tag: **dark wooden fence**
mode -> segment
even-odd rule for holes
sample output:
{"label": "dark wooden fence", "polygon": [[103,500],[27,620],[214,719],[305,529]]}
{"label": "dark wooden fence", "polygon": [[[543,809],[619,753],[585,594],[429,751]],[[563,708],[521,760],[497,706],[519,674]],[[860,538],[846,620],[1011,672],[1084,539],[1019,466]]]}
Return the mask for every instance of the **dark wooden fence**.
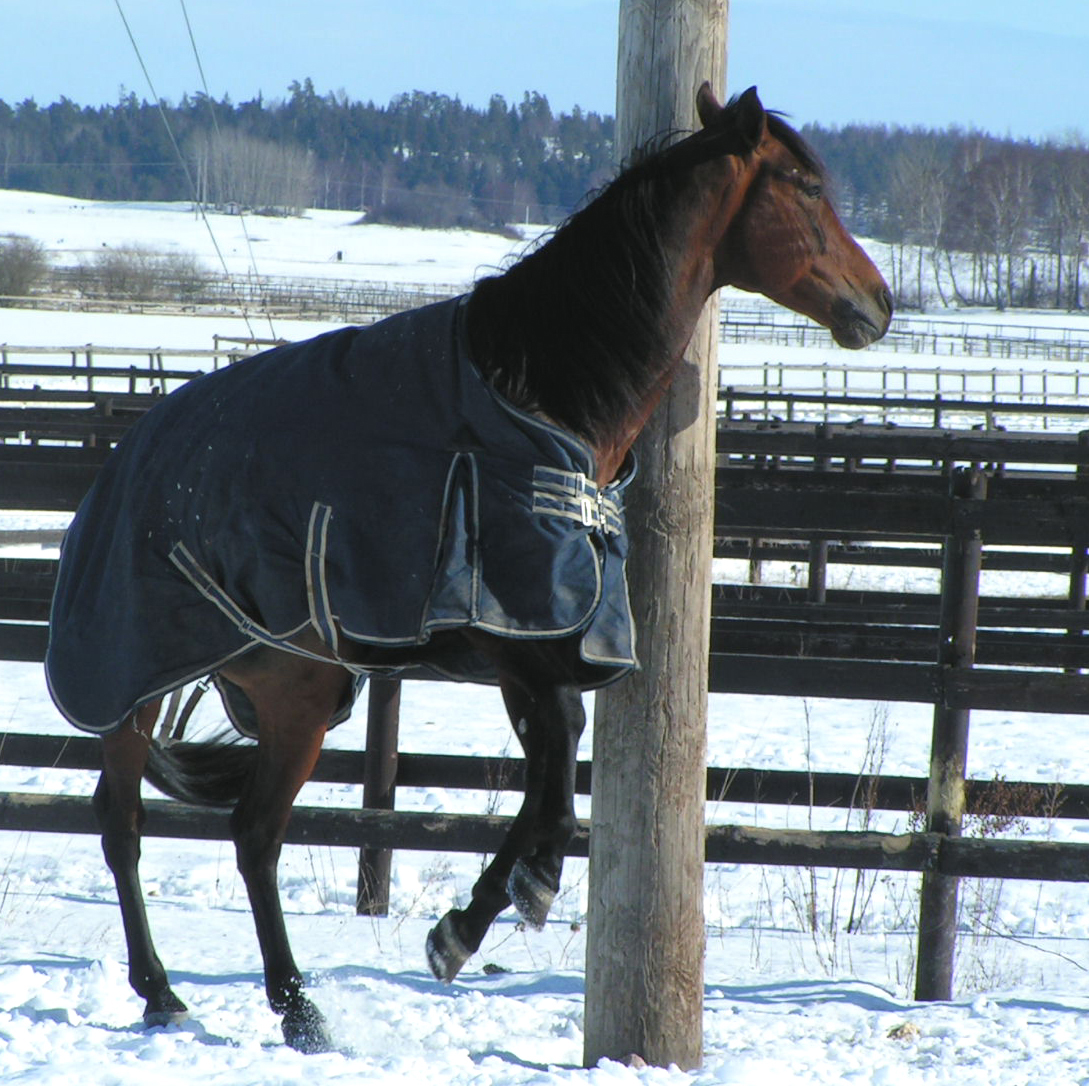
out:
{"label": "dark wooden fence", "polygon": [[[970,876],[1089,880],[1089,846],[1039,841],[969,840],[959,835],[965,809],[1082,818],[1089,817],[1089,786],[962,780],[963,756],[972,708],[1079,713],[1089,701],[1089,615],[1085,608],[1089,536],[1089,447],[1085,435],[727,421],[720,428],[716,494],[716,555],[737,560],[714,593],[710,680],[712,692],[914,701],[934,705],[936,733],[930,780],[843,774],[802,774],[719,768],[708,770],[708,799],[923,811],[926,831],[902,835],[764,830],[712,824],[707,831],[707,860],[924,871],[932,882]],[[387,897],[388,852],[395,848],[484,852],[494,850],[508,823],[503,817],[415,815],[393,809],[396,787],[520,788],[520,761],[396,754],[397,683],[383,679],[372,684],[367,754],[330,751],[322,756],[316,779],[365,783],[362,811],[298,808],[288,840],[363,847],[362,908],[380,911]],[[7,388],[0,400],[0,508],[73,511],[115,439],[155,398],[138,392],[27,395]],[[43,559],[0,559],[0,657],[35,662],[43,657],[54,562]],[[0,796],[0,828],[89,833],[94,827],[86,798],[8,794]],[[0,763],[94,769],[97,742],[75,735],[65,738],[0,735]],[[835,568],[840,565],[940,570],[941,588],[931,592],[836,587]],[[203,838],[227,837],[226,817],[163,800],[149,804],[148,833]],[[979,595],[980,570],[1057,574],[1055,593]],[[764,584],[759,572],[771,561],[789,563],[795,583]],[[928,997],[943,996],[942,965],[951,943],[920,951],[938,963]],[[589,765],[579,766],[578,790],[589,790]],[[571,851],[585,854],[587,830],[583,825]]]}

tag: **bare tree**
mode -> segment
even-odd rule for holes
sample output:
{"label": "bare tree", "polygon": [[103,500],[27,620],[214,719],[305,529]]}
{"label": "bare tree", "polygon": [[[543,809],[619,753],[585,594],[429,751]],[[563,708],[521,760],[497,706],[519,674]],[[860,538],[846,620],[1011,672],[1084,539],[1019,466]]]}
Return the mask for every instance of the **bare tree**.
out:
{"label": "bare tree", "polygon": [[994,303],[998,310],[1016,302],[1015,273],[1024,255],[1029,238],[1032,204],[1034,170],[1030,159],[1016,147],[1008,147],[1000,154],[984,161],[979,168],[975,189],[977,200],[977,223],[993,263],[990,268],[994,289]]}
{"label": "bare tree", "polygon": [[[889,199],[890,215],[896,222],[899,239],[897,258],[894,263],[894,290],[898,304],[925,308],[928,290],[924,285],[924,259],[929,263],[935,285],[944,306],[948,302],[941,283],[940,252],[951,192],[947,166],[940,159],[932,147],[925,147],[900,155],[894,165]],[[911,246],[914,262],[914,297],[906,290],[904,262],[904,245]]]}
{"label": "bare tree", "polygon": [[1055,282],[1054,305],[1072,310],[1081,308],[1081,270],[1089,247],[1089,149],[1082,144],[1056,149],[1049,162],[1046,177],[1045,221],[1049,246],[1055,258]]}
{"label": "bare tree", "polygon": [[312,202],[316,185],[312,155],[300,147],[280,144],[229,131],[202,135],[193,142],[190,152],[195,162],[199,197],[205,202],[221,208],[233,205],[263,213],[300,215]]}
{"label": "bare tree", "polygon": [[11,234],[0,236],[0,296],[24,296],[30,294],[44,279],[49,269],[49,260],[43,245],[36,240],[20,235]]}

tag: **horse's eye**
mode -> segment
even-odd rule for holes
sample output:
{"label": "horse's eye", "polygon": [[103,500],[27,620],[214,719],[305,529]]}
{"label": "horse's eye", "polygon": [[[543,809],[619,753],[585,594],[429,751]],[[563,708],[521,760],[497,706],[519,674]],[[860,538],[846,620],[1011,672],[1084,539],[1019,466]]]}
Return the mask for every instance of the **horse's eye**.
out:
{"label": "horse's eye", "polygon": [[814,183],[804,187],[803,190],[804,195],[811,199],[819,199],[822,195],[822,185]]}

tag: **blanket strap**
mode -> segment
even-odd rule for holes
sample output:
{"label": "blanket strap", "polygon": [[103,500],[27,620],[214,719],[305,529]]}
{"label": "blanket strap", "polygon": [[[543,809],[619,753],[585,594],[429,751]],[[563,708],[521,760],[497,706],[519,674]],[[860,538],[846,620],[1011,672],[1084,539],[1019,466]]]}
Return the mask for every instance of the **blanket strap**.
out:
{"label": "blanket strap", "polygon": [[334,620],[325,575],[325,564],[329,524],[332,517],[332,507],[315,501],[312,509],[308,527],[306,561],[306,580],[309,611],[312,624],[335,655],[339,655],[338,646],[338,631]]}
{"label": "blanket strap", "polygon": [[623,514],[621,506],[611,492],[612,487],[600,488],[582,472],[572,472],[539,465],[534,467],[533,512],[569,519],[607,534],[619,535],[623,529]]}

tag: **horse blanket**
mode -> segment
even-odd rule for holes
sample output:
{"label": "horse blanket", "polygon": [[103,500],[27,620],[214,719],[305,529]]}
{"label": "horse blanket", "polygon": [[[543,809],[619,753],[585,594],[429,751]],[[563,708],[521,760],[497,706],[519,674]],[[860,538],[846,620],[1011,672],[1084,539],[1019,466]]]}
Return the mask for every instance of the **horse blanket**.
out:
{"label": "horse blanket", "polygon": [[[286,648],[301,631],[312,626],[337,656],[341,638],[391,648],[425,645],[436,631],[470,627],[514,638],[579,637],[581,654],[603,686],[636,665],[624,567],[627,547],[621,495],[633,469],[605,488],[596,487],[594,457],[588,445],[552,424],[514,408],[485,382],[469,357],[462,298],[427,306],[365,328],[347,328],[257,355],[189,382],[146,413],[115,449],[75,515],[64,543],[52,610],[46,670],[52,698],[71,723],[97,734],[113,730],[139,705],[215,670],[259,643]],[[480,655],[459,649],[429,666],[431,677],[495,681]]]}

